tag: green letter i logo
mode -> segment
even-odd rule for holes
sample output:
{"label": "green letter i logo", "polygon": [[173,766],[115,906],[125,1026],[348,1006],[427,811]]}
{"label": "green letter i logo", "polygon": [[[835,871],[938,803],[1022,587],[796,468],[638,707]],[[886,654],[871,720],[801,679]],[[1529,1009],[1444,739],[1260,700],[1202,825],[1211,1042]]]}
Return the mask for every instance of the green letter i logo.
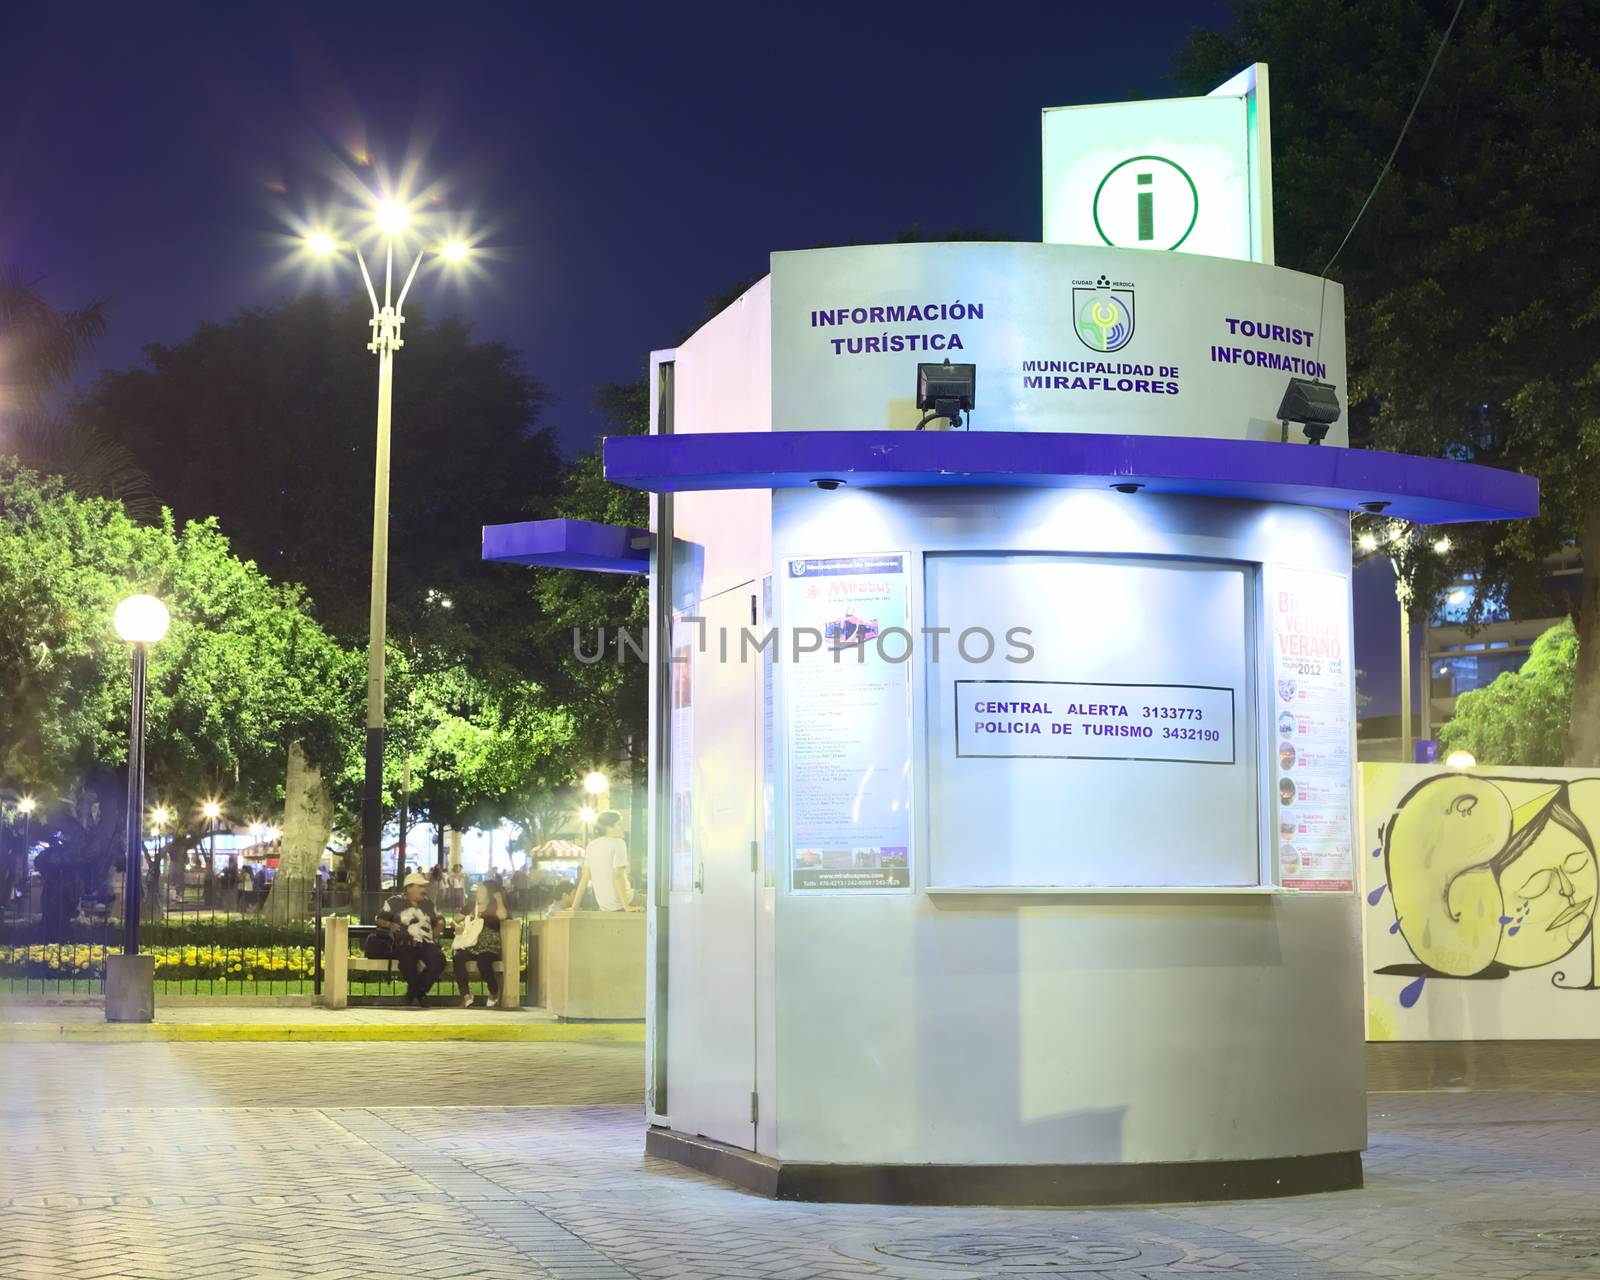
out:
{"label": "green letter i logo", "polygon": [[[1142,242],[1153,240],[1153,192],[1146,190],[1140,190],[1137,195],[1137,239]],[[1141,188],[1149,188],[1152,183],[1152,175],[1148,173],[1137,174],[1136,183]]]}

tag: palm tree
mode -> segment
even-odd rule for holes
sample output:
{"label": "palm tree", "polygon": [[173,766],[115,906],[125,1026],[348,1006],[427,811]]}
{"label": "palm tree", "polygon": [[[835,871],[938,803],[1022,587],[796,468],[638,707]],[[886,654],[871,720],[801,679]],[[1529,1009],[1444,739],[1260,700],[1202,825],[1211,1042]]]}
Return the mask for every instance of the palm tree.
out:
{"label": "palm tree", "polygon": [[126,447],[87,424],[64,418],[47,411],[47,397],[70,379],[86,350],[106,332],[105,303],[99,299],[73,311],[58,311],[39,294],[37,281],[26,280],[16,268],[0,268],[0,451],[15,454],[27,468],[60,477],[78,494],[120,499],[134,519],[151,519],[159,512],[150,480]]}
{"label": "palm tree", "polygon": [[65,383],[75,371],[84,352],[106,332],[105,300],[97,300],[75,311],[60,312],[45,301],[37,290],[37,281],[26,280],[15,267],[0,269],[0,413],[40,411],[48,393]]}

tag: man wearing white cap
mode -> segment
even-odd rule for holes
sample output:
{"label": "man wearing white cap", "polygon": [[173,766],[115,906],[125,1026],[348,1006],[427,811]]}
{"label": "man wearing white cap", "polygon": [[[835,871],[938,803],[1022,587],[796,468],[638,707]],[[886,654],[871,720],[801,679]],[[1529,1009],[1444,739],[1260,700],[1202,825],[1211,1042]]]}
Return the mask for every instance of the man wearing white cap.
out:
{"label": "man wearing white cap", "polygon": [[435,939],[440,923],[434,904],[426,895],[429,881],[424,874],[413,872],[405,878],[402,894],[390,897],[376,917],[376,924],[389,932],[393,946],[393,955],[407,982],[407,1003],[425,1008],[427,994],[446,966],[444,954]]}

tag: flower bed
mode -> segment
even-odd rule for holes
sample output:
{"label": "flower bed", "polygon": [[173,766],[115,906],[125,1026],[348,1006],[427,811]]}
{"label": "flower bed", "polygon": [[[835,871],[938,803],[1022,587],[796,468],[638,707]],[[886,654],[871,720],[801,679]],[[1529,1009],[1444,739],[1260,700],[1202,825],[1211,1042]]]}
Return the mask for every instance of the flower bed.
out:
{"label": "flower bed", "polygon": [[[158,979],[257,981],[278,981],[308,978],[314,974],[315,958],[312,946],[242,946],[193,945],[143,947],[141,953],[155,955],[155,974]],[[118,953],[119,948],[100,945],[66,943],[0,947],[0,978],[62,979],[102,974],[106,953]]]}

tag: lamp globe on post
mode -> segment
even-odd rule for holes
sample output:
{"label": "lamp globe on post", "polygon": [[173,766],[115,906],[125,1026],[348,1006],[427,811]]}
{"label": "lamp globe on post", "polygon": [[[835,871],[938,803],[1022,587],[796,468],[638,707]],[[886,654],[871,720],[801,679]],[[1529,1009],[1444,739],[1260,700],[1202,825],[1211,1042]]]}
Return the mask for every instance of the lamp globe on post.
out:
{"label": "lamp globe on post", "polygon": [[148,649],[165,635],[171,620],[167,608],[159,599],[141,593],[124,599],[114,611],[113,624],[118,636],[130,646],[132,659],[131,699],[123,915],[123,955],[107,957],[105,1012],[107,1021],[153,1021],[154,1011],[153,957],[139,957],[138,940],[144,842],[144,770],[146,682]]}
{"label": "lamp globe on post", "polygon": [[22,858],[20,881],[23,887],[23,894],[26,899],[28,879],[31,870],[28,861],[31,850],[31,838],[30,834],[31,816],[37,806],[34,796],[25,794],[17,801],[17,807],[22,816],[23,835]]}

